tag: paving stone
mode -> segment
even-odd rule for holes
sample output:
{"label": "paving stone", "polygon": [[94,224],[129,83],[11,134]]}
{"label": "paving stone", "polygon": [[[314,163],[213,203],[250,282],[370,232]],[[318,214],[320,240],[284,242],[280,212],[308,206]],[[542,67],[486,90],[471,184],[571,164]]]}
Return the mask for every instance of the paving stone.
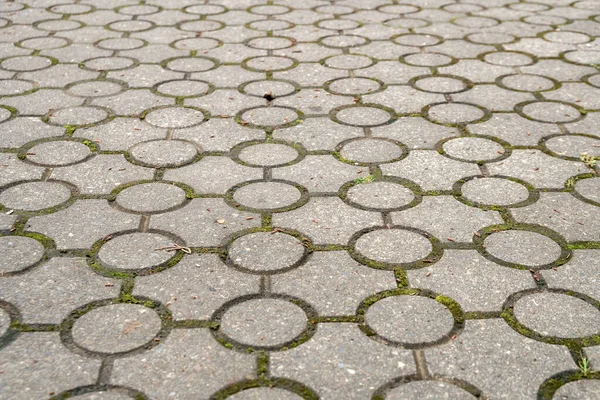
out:
{"label": "paving stone", "polygon": [[391,142],[379,139],[365,139],[355,140],[345,144],[340,151],[340,155],[347,159],[361,163],[381,163],[390,162],[401,157],[403,153],[403,149]]}
{"label": "paving stone", "polygon": [[537,150],[513,150],[512,154],[506,159],[495,163],[491,163],[487,165],[489,172],[492,174],[508,176],[520,179],[529,183],[538,188],[559,188],[564,186],[564,182],[571,176],[579,174],[586,173],[587,169],[583,163],[563,160],[551,157]]}
{"label": "paving stone", "polygon": [[581,115],[577,109],[569,105],[560,103],[550,102],[536,102],[524,106],[522,111],[524,115],[537,121],[552,123],[571,122],[576,119]]}
{"label": "paving stone", "polygon": [[337,198],[318,197],[309,199],[307,204],[296,210],[274,215],[272,219],[274,226],[295,229],[306,234],[317,244],[346,244],[353,233],[364,228],[381,225],[381,218],[379,213],[357,210],[347,205]]}
{"label": "paving stone", "polygon": [[585,153],[591,156],[596,157],[600,156],[600,138],[571,135],[565,135],[563,136],[555,136],[545,142],[545,146],[552,152],[557,155],[570,157],[579,160],[582,154]]}
{"label": "paving stone", "polygon": [[[275,169],[272,174],[274,179],[282,179],[287,180],[301,184],[310,191],[317,192],[337,192],[342,185],[347,182],[360,177],[368,172],[365,167],[350,166],[350,165],[340,162],[331,156],[306,156],[303,160],[296,164],[289,166]],[[323,173],[327,170],[327,174]]]}
{"label": "paving stone", "polygon": [[229,383],[246,379],[254,373],[255,367],[255,356],[233,352],[223,347],[205,330],[192,329],[174,330],[159,346],[149,352],[116,360],[113,369],[113,376],[111,380],[115,383],[143,390],[153,385],[155,374],[164,375],[163,382],[160,388],[153,390],[155,397],[168,398],[171,394],[178,398],[207,398],[212,394]]}
{"label": "paving stone", "polygon": [[0,368],[4,371],[0,376],[0,396],[18,400],[36,398],[45,398],[51,393],[58,393],[80,385],[90,385],[95,383],[100,368],[101,360],[81,356],[67,350],[62,344],[58,332],[37,332],[23,334],[2,351],[0,358]]}
{"label": "paving stone", "polygon": [[575,185],[575,189],[577,193],[586,199],[596,203],[600,203],[600,178],[590,178],[577,181]]}
{"label": "paving stone", "polygon": [[115,237],[111,239],[103,245],[98,253],[98,259],[105,265],[113,268],[124,269],[137,269],[150,268],[164,263],[173,258],[175,254],[159,249],[174,245],[173,240],[160,234],[135,232]]}
{"label": "paving stone", "polygon": [[44,249],[43,245],[34,239],[28,237],[18,236],[2,236],[0,239],[0,245],[1,263],[0,276],[6,273],[19,271],[32,266],[41,260],[44,255]]}
{"label": "paving stone", "polygon": [[347,200],[366,208],[382,210],[389,210],[409,205],[415,198],[413,192],[408,188],[400,184],[392,182],[378,181],[379,182],[364,183],[353,186],[347,191]]}
{"label": "paving stone", "polygon": [[111,233],[118,231],[137,228],[139,221],[139,217],[130,215],[116,211],[103,200],[78,200],[67,209],[47,215],[31,217],[26,225],[27,230],[44,234],[54,239],[58,249],[75,248],[89,248],[94,242]]}
{"label": "paving stone", "polygon": [[[537,342],[520,335],[505,324],[502,320],[492,319],[488,320],[469,320],[465,322],[465,330],[454,340],[437,348],[428,349],[424,352],[431,372],[465,380],[474,385],[488,395],[497,398],[535,398],[539,387],[547,377],[575,366],[566,348]],[[491,337],[502,351],[490,352],[489,341]],[[504,365],[511,365],[511,368],[500,368]]]}
{"label": "paving stone", "polygon": [[487,260],[473,250],[446,250],[438,262],[425,269],[407,271],[407,277],[412,286],[429,290],[449,296],[460,304],[465,312],[480,311],[488,312],[493,311],[500,312],[504,302],[513,292],[528,289],[532,289],[536,287],[529,271],[515,269],[504,267]]}
{"label": "paving stone", "polygon": [[90,104],[96,105],[108,108],[122,116],[130,117],[136,117],[145,110],[151,108],[170,105],[174,104],[174,100],[158,96],[145,89],[141,89],[139,90],[131,90],[112,96],[93,99]]}
{"label": "paving stone", "polygon": [[355,245],[356,251],[369,259],[395,265],[414,262],[424,258],[433,251],[432,245],[427,238],[417,233],[402,229],[389,229],[385,228],[368,232],[359,237]]}
{"label": "paving stone", "polygon": [[243,345],[261,347],[281,345],[296,338],[306,329],[307,317],[304,311],[296,305],[283,299],[271,298],[256,298],[239,303],[228,309],[223,315],[221,321],[221,329],[224,334]]}
{"label": "paving stone", "polygon": [[584,379],[579,381],[570,382],[560,387],[554,394],[554,398],[559,399],[571,399],[592,400],[593,398],[600,389],[600,381],[596,380],[590,380]]}
{"label": "paving stone", "polygon": [[40,165],[45,165],[55,167],[64,166],[84,161],[91,153],[90,148],[83,143],[70,141],[52,141],[50,142],[46,142],[33,146],[28,153],[27,158],[28,160]]}
{"label": "paving stone", "polygon": [[299,155],[298,151],[292,147],[286,145],[274,143],[262,143],[243,148],[239,155],[239,158],[246,163],[257,166],[275,166],[288,163],[294,161]]}
{"label": "paving stone", "polygon": [[484,117],[485,115],[483,111],[473,105],[452,103],[442,104],[432,106],[429,110],[427,114],[432,121],[444,124],[472,123]]}
{"label": "paving stone", "polygon": [[255,232],[241,237],[235,240],[228,248],[228,259],[235,265],[248,270],[266,272],[275,272],[295,266],[304,256],[306,251],[301,241],[290,235],[278,232]]}
{"label": "paving stone", "polygon": [[24,180],[35,180],[40,179],[44,170],[43,168],[27,164],[18,159],[15,154],[4,153],[0,153],[0,164],[2,167],[3,174],[0,175],[0,184],[5,185]]}
{"label": "paving stone", "polygon": [[273,138],[299,143],[308,150],[333,150],[342,141],[353,138],[363,136],[363,130],[360,128],[341,125],[334,122],[327,118],[308,118],[302,123],[289,128],[277,129],[273,134]]}
{"label": "paving stone", "polygon": [[420,117],[401,117],[392,124],[380,127],[372,128],[374,137],[383,137],[401,142],[409,148],[429,148],[433,149],[435,144],[441,140],[458,135],[457,129],[434,124]]}
{"label": "paving stone", "polygon": [[498,113],[493,115],[490,120],[478,124],[470,125],[468,128],[471,133],[485,135],[491,135],[508,142],[513,145],[534,146],[544,136],[555,133],[561,133],[557,126],[528,120],[516,114],[510,114]]}
{"label": "paving stone", "polygon": [[452,160],[441,155],[435,151],[423,150],[412,150],[406,158],[400,161],[380,166],[384,175],[391,175],[411,180],[415,182],[425,190],[450,190],[454,182],[462,178],[472,175],[478,175],[480,171],[476,165]]}
{"label": "paving stone", "polygon": [[[2,299],[19,307],[25,323],[40,323],[59,324],[74,309],[92,301],[117,297],[119,292],[119,285],[117,280],[103,277],[96,274],[89,268],[83,258],[70,258],[56,257],[29,271],[25,274],[5,277],[0,280],[0,286],[2,290]],[[35,285],[35,292],[29,292],[22,289],[30,285]]]}
{"label": "paving stone", "polygon": [[467,391],[459,387],[446,382],[431,380],[426,380],[422,381],[414,381],[403,384],[389,391],[386,396],[386,399],[393,400],[399,400],[409,398],[418,398],[431,400],[438,399],[451,399],[449,398],[465,400],[470,399],[475,399],[476,397]]}
{"label": "paving stone", "polygon": [[103,353],[117,353],[132,350],[151,341],[161,328],[161,319],[153,310],[141,305],[129,304],[112,304],[91,310],[75,321],[72,332],[74,343],[88,350]]}
{"label": "paving stone", "polygon": [[598,250],[581,249],[583,250],[573,250],[573,255],[569,262],[559,268],[544,271],[543,275],[550,288],[558,288],[574,290],[592,297],[596,298],[600,297],[600,291],[595,283],[598,267],[594,260],[600,253]]}
{"label": "paving stone", "polygon": [[600,310],[588,303],[575,297],[564,294],[549,292],[551,293],[534,293],[519,299],[514,305],[514,314],[520,323],[542,335],[566,338],[572,338],[583,337],[597,334],[600,329]]}
{"label": "paving stone", "polygon": [[289,184],[280,182],[254,182],[236,189],[233,195],[233,200],[246,207],[263,210],[271,210],[280,209],[292,206],[300,200],[302,193],[295,187]]}
{"label": "paving stone", "polygon": [[10,326],[11,320],[10,316],[4,309],[0,309],[0,336],[4,335],[8,330]]}
{"label": "paving stone", "polygon": [[367,95],[363,97],[365,101],[392,106],[397,113],[402,114],[412,114],[419,113],[422,108],[432,103],[443,102],[445,100],[442,94],[432,93],[425,93],[407,86],[391,86],[384,91],[379,93]]}
{"label": "paving stone", "polygon": [[166,137],[166,128],[156,128],[137,119],[131,118],[123,118],[117,117],[108,123],[88,128],[76,130],[74,136],[79,137],[86,138],[99,144],[103,150],[114,151],[124,151],[136,144],[145,141],[164,138]]}
{"label": "paving stone", "polygon": [[260,215],[251,213],[239,211],[230,207],[221,199],[205,198],[207,199],[194,199],[184,207],[172,212],[153,216],[150,223],[150,228],[159,229],[171,232],[184,240],[188,246],[196,247],[205,246],[220,246],[226,237],[240,230],[252,228],[260,225]]}
{"label": "paving stone", "polygon": [[160,213],[181,205],[186,201],[186,192],[179,187],[168,183],[156,182],[154,183],[144,183],[126,188],[117,195],[116,202],[120,206],[127,210],[143,213]]}
{"label": "paving stone", "polygon": [[[227,116],[235,116],[240,109],[248,107],[258,107],[266,105],[266,100],[259,98],[247,96],[240,93],[236,90],[215,90],[214,92],[203,97],[186,99],[184,102],[188,105],[205,109],[213,115],[217,115],[223,118]],[[292,122],[295,118],[294,116],[291,120]]]}
{"label": "paving stone", "polygon": [[496,177],[479,177],[466,182],[461,188],[461,193],[463,197],[473,202],[485,205],[498,205],[507,206],[522,202],[528,199],[530,195],[528,189],[521,184],[510,180]]}
{"label": "paving stone", "polygon": [[295,111],[291,109],[282,107],[257,107],[244,112],[241,116],[241,120],[244,122],[259,126],[272,127],[283,125],[294,122],[295,120],[299,118],[299,114]]}
{"label": "paving stone", "polygon": [[[340,395],[348,399],[357,399],[369,397],[377,387],[398,376],[408,374],[415,370],[411,353],[405,350],[383,345],[364,336],[357,327],[351,324],[325,324],[319,327],[314,337],[308,342],[294,349],[285,352],[275,353],[271,356],[271,370],[279,376],[297,380],[301,382],[310,382],[311,386],[321,398],[330,399]],[[371,357],[363,357],[366,350]],[[358,351],[359,346],[363,351]]]}
{"label": "paving stone", "polygon": [[281,98],[276,98],[273,102],[273,104],[283,106],[292,107],[297,109],[305,114],[310,115],[310,114],[317,115],[329,113],[333,109],[341,106],[353,104],[353,99],[346,96],[339,96],[326,92],[321,89],[302,89],[296,94]]}
{"label": "paving stone", "polygon": [[17,117],[7,121],[2,124],[2,134],[1,132],[2,147],[19,147],[30,141],[32,141],[48,137],[59,136],[64,133],[64,129],[60,127],[51,126],[44,123],[38,118],[26,117]]}
{"label": "paving stone", "polygon": [[231,399],[234,400],[299,400],[303,398],[298,395],[283,389],[277,388],[260,387],[258,388],[253,388],[242,391],[228,397]]}
{"label": "paving stone", "polygon": [[459,202],[451,196],[428,196],[416,207],[397,212],[391,213],[393,224],[414,227],[428,232],[442,241],[460,241],[471,242],[473,233],[486,226],[502,223],[502,219],[497,211],[486,211],[468,206]]}
{"label": "paving stone", "polygon": [[560,245],[550,238],[539,233],[527,231],[507,230],[493,233],[484,240],[485,249],[492,255],[506,262],[533,267],[552,263],[560,257],[561,253],[561,249]]}
{"label": "paving stone", "polygon": [[[262,179],[263,173],[261,169],[244,166],[236,163],[230,159],[225,157],[211,156],[204,157],[199,161],[190,165],[176,169],[166,171],[163,178],[167,180],[172,180],[184,183],[192,187],[197,193],[203,193],[224,194],[232,187],[245,181]],[[215,171],[220,171],[222,175],[221,179],[215,179]]]}
{"label": "paving stone", "polygon": [[185,128],[200,124],[204,121],[205,117],[201,111],[192,108],[176,107],[171,107],[167,108],[161,108],[149,112],[146,116],[145,121],[154,126],[161,128]]}
{"label": "paving stone", "polygon": [[159,301],[168,307],[173,314],[174,320],[197,319],[208,319],[220,307],[227,302],[241,296],[258,293],[259,289],[259,278],[255,276],[244,274],[224,265],[215,254],[201,255],[185,255],[183,260],[170,269],[151,275],[136,278],[133,295],[145,296]]}
{"label": "paving stone", "polygon": [[198,153],[198,149],[191,143],[179,140],[157,140],[139,143],[130,149],[131,156],[135,162],[141,165],[157,168],[164,167],[178,167],[193,162]]}
{"label": "paving stone", "polygon": [[56,206],[68,200],[71,196],[71,190],[67,187],[59,183],[53,182],[26,182],[11,187],[7,189],[0,194],[0,202],[6,207],[10,209],[15,209],[29,211],[36,211]]}
{"label": "paving stone", "polygon": [[444,143],[442,147],[445,153],[452,157],[467,161],[488,161],[498,158],[505,151],[501,145],[489,139],[474,137],[462,137],[458,138],[452,139]]}
{"label": "paving stone", "polygon": [[407,296],[395,296],[387,297],[372,304],[368,309],[365,315],[365,322],[379,335],[394,342],[410,344],[432,342],[438,340],[450,332],[454,324],[454,319],[448,308],[436,301],[426,297],[405,295]]}
{"label": "paving stone", "polygon": [[123,184],[139,180],[145,180],[152,179],[154,170],[130,164],[123,155],[101,154],[82,164],[73,165],[54,170],[52,178],[67,181],[77,186],[80,192],[86,194],[107,194],[117,187]]}
{"label": "paving stone", "polygon": [[[320,316],[352,315],[363,299],[374,293],[395,288],[396,284],[392,271],[375,270],[361,265],[349,257],[345,252],[336,251],[334,252],[317,252],[312,255],[305,264],[294,270],[283,274],[273,275],[272,280],[272,290],[275,292],[299,297],[309,302]],[[321,279],[327,275],[328,280]],[[332,288],[331,282],[335,282]]]}

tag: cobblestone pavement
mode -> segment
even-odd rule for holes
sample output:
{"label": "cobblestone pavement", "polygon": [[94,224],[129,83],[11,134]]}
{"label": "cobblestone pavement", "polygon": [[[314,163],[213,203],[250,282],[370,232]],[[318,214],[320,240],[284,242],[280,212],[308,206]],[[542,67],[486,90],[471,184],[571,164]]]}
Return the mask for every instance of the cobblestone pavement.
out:
{"label": "cobblestone pavement", "polygon": [[0,398],[9,400],[244,399],[600,399],[600,164],[600,0],[2,0],[0,10]]}

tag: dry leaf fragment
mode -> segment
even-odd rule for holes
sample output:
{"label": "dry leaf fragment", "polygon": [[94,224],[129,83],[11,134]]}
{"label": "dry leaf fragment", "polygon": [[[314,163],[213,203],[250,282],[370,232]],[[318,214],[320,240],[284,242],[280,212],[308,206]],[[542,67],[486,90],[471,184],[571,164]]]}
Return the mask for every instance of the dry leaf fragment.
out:
{"label": "dry leaf fragment", "polygon": [[224,224],[225,222],[225,220],[223,219],[218,219],[215,221],[219,224]]}

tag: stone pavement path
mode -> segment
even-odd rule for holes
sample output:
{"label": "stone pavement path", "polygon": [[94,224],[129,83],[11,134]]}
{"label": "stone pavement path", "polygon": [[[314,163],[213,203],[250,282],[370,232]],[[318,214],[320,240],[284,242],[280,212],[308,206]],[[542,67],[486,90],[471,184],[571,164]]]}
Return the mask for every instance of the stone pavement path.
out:
{"label": "stone pavement path", "polygon": [[600,17],[599,0],[2,0],[0,10],[0,399],[106,400],[145,399],[600,399],[600,172]]}

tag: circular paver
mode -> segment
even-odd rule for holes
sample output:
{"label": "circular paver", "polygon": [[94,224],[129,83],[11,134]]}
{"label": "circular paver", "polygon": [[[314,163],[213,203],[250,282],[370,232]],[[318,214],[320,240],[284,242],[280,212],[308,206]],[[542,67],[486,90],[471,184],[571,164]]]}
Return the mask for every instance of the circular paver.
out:
{"label": "circular paver", "polygon": [[346,70],[359,69],[368,67],[374,64],[374,61],[370,58],[366,56],[360,55],[338,55],[327,58],[325,61],[325,66],[332,68]]}
{"label": "circular paver", "polygon": [[419,79],[415,81],[415,87],[423,91],[429,92],[446,94],[455,93],[463,91],[467,88],[467,84],[462,80],[456,78],[443,76],[433,76],[431,77],[424,77]]}
{"label": "circular paver", "polygon": [[454,319],[447,307],[432,299],[420,296],[391,296],[378,301],[370,306],[365,316],[366,323],[380,336],[392,342],[410,344],[427,343],[439,340],[449,333],[454,325]]}
{"label": "circular paver", "polygon": [[432,53],[416,53],[407,55],[403,59],[406,64],[417,66],[430,67],[443,66],[450,65],[453,61],[452,57],[444,54]]}
{"label": "circular paver", "polygon": [[233,199],[238,203],[249,208],[265,210],[275,210],[291,206],[300,200],[301,196],[301,192],[294,186],[289,184],[278,182],[255,182],[238,188],[233,195]]}
{"label": "circular paver", "polygon": [[56,206],[65,202],[71,197],[71,190],[62,184],[54,182],[26,182],[11,187],[3,191],[0,195],[0,202],[7,208],[28,211],[36,211],[45,209]]}
{"label": "circular paver", "polygon": [[549,123],[562,123],[571,122],[581,117],[581,115],[578,109],[570,105],[558,102],[542,101],[539,101],[527,104],[522,107],[522,112],[525,117],[528,117],[537,121]]}
{"label": "circular paver", "polygon": [[213,69],[216,65],[214,61],[204,58],[187,57],[175,59],[167,63],[166,67],[171,70],[181,72],[202,72],[207,71]]}
{"label": "circular paver", "polygon": [[6,333],[10,327],[11,321],[10,315],[4,309],[0,309],[0,337]]}
{"label": "circular paver", "polygon": [[535,61],[531,56],[525,54],[514,52],[497,52],[489,53],[484,56],[484,61],[494,65],[506,66],[510,66],[514,67],[530,65]]}
{"label": "circular paver", "polygon": [[151,29],[155,26],[151,21],[138,20],[127,20],[123,21],[116,21],[108,24],[108,29],[119,32],[139,32]]}
{"label": "circular paver", "polygon": [[156,140],[154,141],[142,142],[132,147],[129,152],[134,161],[142,165],[156,168],[167,167],[176,167],[188,164],[194,161],[198,154],[198,150],[192,143],[179,140]]}
{"label": "circular paver", "polygon": [[295,122],[300,116],[295,110],[287,108],[273,106],[275,107],[259,107],[248,110],[242,113],[241,120],[246,123],[252,124],[257,126],[272,127],[284,125]]}
{"label": "circular paver", "polygon": [[78,126],[83,126],[100,122],[108,117],[108,112],[103,109],[92,107],[70,107],[57,110],[50,113],[48,119],[51,124],[63,126],[65,125]]}
{"label": "circular paver", "polygon": [[8,79],[4,80],[0,80],[0,96],[12,96],[22,94],[28,91],[32,90],[37,86],[32,82],[23,80],[15,79],[11,80]]}
{"label": "circular paver", "polygon": [[521,324],[544,336],[567,338],[579,338],[594,335],[600,333],[600,311],[588,303],[573,296],[552,292],[546,293],[537,293],[525,296],[516,301],[514,305],[514,315]]}
{"label": "circular paver", "polygon": [[165,108],[161,108],[150,111],[145,117],[145,121],[152,125],[162,128],[185,128],[200,124],[205,121],[205,116],[203,112],[197,109],[182,107],[169,107]]}
{"label": "circular paver", "polygon": [[523,74],[521,75],[512,75],[506,76],[501,79],[501,83],[507,88],[518,91],[533,92],[549,90],[555,87],[555,82],[545,76]]}
{"label": "circular paver", "polygon": [[211,87],[206,82],[190,80],[177,80],[175,81],[166,82],[161,84],[156,88],[157,92],[163,95],[174,97],[189,97],[200,96],[208,93]]}
{"label": "circular paver", "polygon": [[31,238],[20,236],[2,236],[0,239],[0,275],[11,272],[19,271],[31,266],[40,261],[44,255],[44,248],[41,243]]}
{"label": "circular paver", "polygon": [[281,5],[259,5],[252,7],[249,11],[254,14],[265,15],[279,15],[287,13],[293,11],[289,7]]}
{"label": "circular paver", "polygon": [[335,113],[335,118],[342,123],[349,125],[361,126],[366,127],[382,125],[391,122],[393,117],[387,110],[374,107],[362,106],[358,106],[356,107],[347,107],[341,109]]}
{"label": "circular paver", "polygon": [[476,178],[469,181],[462,185],[461,190],[462,195],[469,200],[482,205],[494,205],[507,206],[523,202],[529,198],[529,192],[526,187],[516,182],[507,179],[492,177],[487,178]]}
{"label": "circular paver", "polygon": [[249,40],[246,45],[252,48],[268,50],[275,50],[287,48],[292,46],[296,43],[294,41],[288,38],[282,37],[257,37]]}
{"label": "circular paver", "polygon": [[550,15],[530,15],[523,18],[523,21],[535,25],[562,25],[568,23],[569,21],[568,19],[563,17]]}
{"label": "circular paver", "polygon": [[594,202],[600,204],[600,177],[595,177],[597,178],[592,178],[580,180],[575,184],[575,189],[578,194],[587,199]]}
{"label": "circular paver", "polygon": [[245,63],[246,66],[251,69],[264,72],[284,70],[290,68],[294,65],[294,60],[290,58],[286,57],[278,56],[260,56],[247,60]]}
{"label": "circular paver", "polygon": [[567,60],[577,64],[588,65],[595,65],[600,64],[600,51],[573,50],[575,51],[568,51],[564,53],[564,58]]}
{"label": "circular paver", "polygon": [[431,24],[426,20],[418,18],[413,18],[403,17],[401,18],[396,18],[385,21],[384,25],[394,28],[399,28],[412,29],[425,27]]}
{"label": "circular paver", "polygon": [[171,45],[177,49],[188,50],[197,50],[195,51],[203,50],[207,50],[219,47],[220,45],[220,41],[216,39],[212,38],[195,37],[191,38],[181,39],[176,41]]}
{"label": "circular paver", "polygon": [[347,48],[361,46],[368,43],[368,39],[364,37],[356,35],[346,35],[342,34],[340,35],[327,36],[321,39],[320,43],[325,46],[335,48]]}
{"label": "circular paver", "polygon": [[52,32],[68,31],[77,29],[83,26],[82,22],[71,20],[67,20],[59,19],[61,20],[47,20],[37,24],[36,27],[41,30]]}
{"label": "circular paver", "polygon": [[423,236],[412,231],[401,229],[378,229],[364,234],[356,240],[355,250],[368,259],[389,264],[396,265],[411,263],[422,259],[428,256],[433,249],[431,242]]}
{"label": "circular paver", "polygon": [[12,115],[11,111],[5,108],[0,108],[0,122],[3,122],[9,119]]}
{"label": "circular paver", "polygon": [[475,43],[482,44],[492,44],[490,45],[499,44],[506,44],[514,42],[516,39],[516,37],[510,34],[503,33],[497,32],[477,32],[479,33],[474,33],[467,36],[468,40]]}
{"label": "circular paver", "polygon": [[576,160],[580,160],[581,154],[585,153],[591,156],[596,157],[600,156],[600,138],[577,135],[561,135],[559,136],[555,136],[549,139],[545,143],[545,147],[556,155],[561,156],[569,157]]}
{"label": "circular paver", "polygon": [[178,206],[184,203],[186,199],[186,195],[185,191],[177,186],[165,183],[156,182],[154,183],[146,183],[129,187],[120,192],[117,196],[116,203],[127,210],[142,213],[158,213],[163,212]]}
{"label": "circular paver", "polygon": [[59,141],[61,140],[41,143],[34,146],[27,153],[27,159],[33,163],[54,167],[64,166],[84,161],[92,153],[89,147],[82,143],[71,141]]}
{"label": "circular paver", "polygon": [[257,166],[273,166],[286,164],[296,160],[299,154],[293,147],[286,145],[274,143],[261,143],[246,147],[239,153],[238,157],[243,161],[249,164]]}
{"label": "circular paver", "polygon": [[591,41],[593,39],[591,37],[583,33],[578,32],[562,31],[553,31],[544,33],[542,37],[547,40],[551,42],[559,43],[564,44],[581,44],[586,43]]}
{"label": "circular paver", "polygon": [[249,28],[259,31],[275,31],[288,29],[293,27],[293,24],[291,22],[282,20],[270,20],[266,19],[268,20],[263,20],[253,21],[248,24]]}
{"label": "circular paver", "polygon": [[135,64],[135,60],[130,58],[124,57],[100,57],[85,61],[83,64],[88,70],[99,71],[107,71],[120,70],[128,68]]}
{"label": "circular paver", "polygon": [[266,298],[268,299],[252,299],[233,306],[224,313],[221,320],[221,328],[223,333],[240,344],[255,347],[268,347],[281,345],[294,339],[303,333],[306,327],[307,317],[305,313],[301,308],[290,302],[282,299]]}
{"label": "circular paver", "polygon": [[374,80],[366,78],[343,78],[331,82],[328,88],[331,92],[338,94],[347,95],[358,95],[371,93],[380,90],[382,86],[380,83]]}
{"label": "circular paver", "polygon": [[243,87],[243,92],[247,94],[256,96],[261,97],[265,96],[266,94],[270,94],[274,97],[280,97],[295,93],[296,87],[288,82],[273,80],[262,80],[249,83]]}
{"label": "circular paver", "polygon": [[406,34],[398,36],[393,41],[400,45],[409,46],[421,47],[432,46],[438,44],[442,41],[440,38],[436,36],[424,34]]}
{"label": "circular paver", "polygon": [[143,47],[145,43],[142,39],[134,38],[108,38],[100,41],[97,46],[103,49],[112,50],[131,50]]}
{"label": "circular paver", "polygon": [[125,6],[118,9],[119,14],[132,15],[147,15],[159,12],[160,8],[156,6],[150,5],[134,5],[130,6]]}
{"label": "circular paver", "polygon": [[161,329],[161,319],[153,310],[141,305],[129,304],[112,304],[95,309],[85,314],[74,323],[72,331],[73,338],[76,344],[90,351],[113,354],[133,350],[151,341]]}
{"label": "circular paver", "polygon": [[346,142],[340,151],[340,155],[345,159],[361,163],[384,163],[393,161],[399,159],[404,153],[402,148],[390,141],[382,139],[377,139],[365,138]]}
{"label": "circular paver", "polygon": [[465,161],[489,161],[498,158],[505,152],[503,147],[496,142],[488,139],[475,137],[461,137],[452,139],[444,143],[442,147],[445,153],[450,156]]}
{"label": "circular paver", "polygon": [[554,394],[553,399],[556,400],[594,400],[600,392],[600,379],[583,379],[567,383],[560,387]]}
{"label": "circular paver", "polygon": [[360,23],[356,21],[343,19],[326,19],[318,22],[317,25],[319,28],[333,30],[349,30],[357,28],[360,26]]}
{"label": "circular paver", "polygon": [[52,61],[50,58],[38,56],[18,56],[6,59],[0,63],[0,67],[6,70],[18,72],[22,72],[33,71],[44,69],[49,67],[52,65]]}
{"label": "circular paver", "polygon": [[421,381],[414,381],[398,386],[386,393],[385,400],[404,400],[409,399],[432,400],[447,399],[474,400],[478,398],[465,390],[457,386],[446,382],[430,380],[425,380]]}
{"label": "circular paver", "polygon": [[392,182],[372,182],[370,183],[364,183],[352,186],[347,193],[347,200],[366,208],[381,210],[389,210],[404,207],[413,202],[415,198],[414,194],[411,190],[400,184]]}
{"label": "circular paver", "polygon": [[21,47],[30,49],[39,50],[54,49],[68,46],[70,41],[64,38],[56,37],[39,37],[37,38],[32,38],[26,39],[20,42]]}
{"label": "circular paver", "polygon": [[184,9],[185,12],[191,14],[206,15],[210,15],[219,14],[225,12],[226,8],[224,6],[211,4],[201,4],[189,6]]}
{"label": "circular paver", "polygon": [[[89,81],[75,84],[68,89],[68,92],[73,95],[81,97],[98,97],[114,95],[120,92],[123,88],[121,85],[115,82],[105,81]],[[56,116],[56,113],[53,115]]]}
{"label": "circular paver", "polygon": [[497,20],[492,18],[475,16],[463,16],[465,17],[460,17],[453,20],[452,23],[461,26],[471,28],[488,28],[499,24],[500,22]]}
{"label": "circular paver", "polygon": [[509,263],[531,267],[546,265],[554,262],[561,256],[561,249],[560,245],[550,238],[541,234],[535,232],[514,230],[510,230],[493,233],[484,240],[485,248],[491,255],[501,260]]}
{"label": "circular paver", "polygon": [[595,87],[600,88],[600,73],[587,77],[587,83]]}
{"label": "circular paver", "polygon": [[246,270],[265,273],[275,273],[286,270],[295,266],[303,257],[305,253],[305,248],[301,242],[296,238],[290,235],[279,232],[274,233],[270,232],[255,232],[241,237],[232,242],[228,249],[228,258],[233,264]]}
{"label": "circular paver", "polygon": [[273,387],[256,387],[258,388],[253,388],[239,392],[231,396],[227,397],[228,400],[302,400],[302,397],[294,393],[281,388]]}
{"label": "circular paver", "polygon": [[103,245],[98,253],[98,258],[103,264],[113,268],[128,270],[148,269],[163,264],[175,256],[175,252],[170,252],[157,249],[172,246],[174,241],[160,234],[150,233],[135,232],[114,237]]}
{"label": "circular paver", "polygon": [[437,104],[430,107],[427,113],[429,118],[433,121],[444,124],[473,123],[485,117],[484,111],[479,108],[472,105],[459,103],[444,103],[442,104]]}

